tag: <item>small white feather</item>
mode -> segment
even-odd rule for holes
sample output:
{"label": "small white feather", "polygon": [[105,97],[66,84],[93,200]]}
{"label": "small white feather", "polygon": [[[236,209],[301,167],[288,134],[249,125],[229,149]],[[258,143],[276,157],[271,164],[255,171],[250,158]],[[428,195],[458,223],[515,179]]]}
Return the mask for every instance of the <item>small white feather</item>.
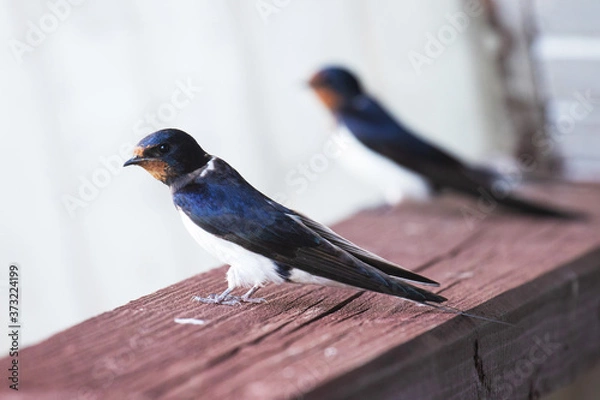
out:
{"label": "small white feather", "polygon": [[182,324],[200,325],[204,325],[206,322],[203,320],[192,318],[175,318],[174,321],[175,323]]}
{"label": "small white feather", "polygon": [[206,165],[202,168],[202,172],[200,173],[200,177],[205,177],[207,174],[215,169],[214,163],[215,159],[215,157],[212,157]]}

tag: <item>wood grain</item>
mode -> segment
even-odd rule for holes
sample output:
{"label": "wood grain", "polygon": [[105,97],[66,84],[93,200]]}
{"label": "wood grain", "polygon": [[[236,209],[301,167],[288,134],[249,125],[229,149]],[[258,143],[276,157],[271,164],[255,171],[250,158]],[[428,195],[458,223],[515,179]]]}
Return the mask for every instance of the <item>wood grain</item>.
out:
{"label": "wood grain", "polygon": [[[554,185],[530,188],[531,195],[554,204],[587,210],[592,216],[589,221],[571,222],[534,218],[495,210],[467,223],[463,211],[477,209],[477,202],[446,195],[429,204],[405,204],[396,208],[365,211],[337,225],[335,230],[358,244],[442,283],[439,292],[450,299],[449,305],[514,324],[507,326],[436,311],[382,295],[338,289],[290,285],[268,286],[260,294],[269,300],[268,304],[233,307],[204,305],[191,301],[192,296],[220,292],[225,286],[224,267],[193,277],[81,323],[21,352],[21,389],[18,394],[2,385],[0,396],[9,399],[274,399],[303,397],[309,399],[366,398],[490,399],[536,398],[565,384],[600,361],[600,185]],[[206,325],[182,325],[174,322],[175,317],[204,319]],[[3,369],[9,361],[5,357],[0,363]]]}

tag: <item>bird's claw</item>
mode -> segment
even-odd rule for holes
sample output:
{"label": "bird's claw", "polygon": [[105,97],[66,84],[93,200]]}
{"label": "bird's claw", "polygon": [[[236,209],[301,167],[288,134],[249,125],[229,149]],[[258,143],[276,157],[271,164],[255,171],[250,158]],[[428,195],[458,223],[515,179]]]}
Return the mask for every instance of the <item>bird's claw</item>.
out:
{"label": "bird's claw", "polygon": [[210,294],[205,298],[197,296],[192,298],[195,302],[196,301],[208,304],[235,305],[239,305],[243,302],[248,303],[252,303],[256,304],[263,303],[267,303],[266,299],[260,298],[254,298],[250,297],[262,286],[258,285],[254,285],[248,292],[241,296],[234,296],[230,294],[234,288],[229,288],[220,294]]}
{"label": "bird's claw", "polygon": [[191,300],[207,304],[212,304],[227,305],[232,306],[241,304],[239,298],[235,296],[222,296],[215,294],[211,294],[207,297],[203,297],[195,296]]}
{"label": "bird's claw", "polygon": [[268,302],[263,298],[251,298],[243,296],[233,296],[231,295],[223,296],[216,294],[211,294],[205,297],[194,296],[191,300],[207,304],[214,304],[234,306],[235,305],[241,305],[241,303],[251,303],[255,304],[264,303]]}

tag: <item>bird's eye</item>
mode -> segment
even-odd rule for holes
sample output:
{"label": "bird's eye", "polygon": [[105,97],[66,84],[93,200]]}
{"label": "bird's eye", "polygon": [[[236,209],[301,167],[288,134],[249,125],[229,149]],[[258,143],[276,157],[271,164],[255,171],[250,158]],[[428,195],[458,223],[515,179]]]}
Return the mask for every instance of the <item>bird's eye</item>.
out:
{"label": "bird's eye", "polygon": [[168,153],[170,149],[170,148],[169,144],[165,143],[158,145],[158,149],[159,153],[164,154]]}

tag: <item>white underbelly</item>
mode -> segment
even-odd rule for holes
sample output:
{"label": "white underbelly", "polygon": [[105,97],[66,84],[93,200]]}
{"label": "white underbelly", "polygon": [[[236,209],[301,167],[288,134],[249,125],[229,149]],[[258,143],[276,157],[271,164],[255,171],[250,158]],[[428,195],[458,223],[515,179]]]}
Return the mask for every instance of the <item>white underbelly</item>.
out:
{"label": "white underbelly", "polygon": [[340,164],[352,174],[379,190],[388,204],[395,204],[407,198],[416,199],[426,199],[430,193],[430,188],[426,181],[417,174],[398,165],[392,161],[366,147],[344,126],[340,126],[337,134],[345,145],[339,160]]}
{"label": "white underbelly", "polygon": [[282,283],[284,280],[277,272],[275,264],[268,258],[245,249],[236,244],[217,237],[212,234],[207,232],[196,225],[184,212],[179,209],[180,214],[184,225],[193,238],[207,251],[222,262],[230,265],[227,275],[227,280],[229,288],[242,287],[250,287],[256,285],[262,285],[268,282]]}

